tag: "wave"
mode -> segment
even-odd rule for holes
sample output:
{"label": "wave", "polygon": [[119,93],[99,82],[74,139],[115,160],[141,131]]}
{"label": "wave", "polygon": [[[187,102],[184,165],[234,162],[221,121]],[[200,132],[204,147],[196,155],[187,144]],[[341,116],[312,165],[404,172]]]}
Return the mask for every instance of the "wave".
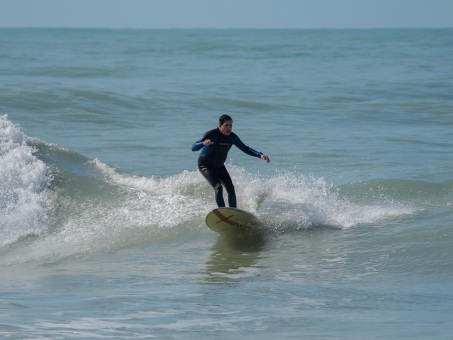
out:
{"label": "wave", "polygon": [[[75,152],[50,143],[30,138],[4,116],[0,119],[0,178],[2,187],[0,201],[0,263],[26,262],[38,259],[42,261],[55,261],[68,257],[76,257],[148,244],[195,233],[207,233],[211,232],[204,224],[204,217],[214,206],[213,191],[197,171],[186,171],[163,178],[139,176],[113,168],[98,159],[89,159]],[[420,189],[425,200],[434,195],[444,198],[442,204],[452,204],[445,201],[445,197],[450,197],[453,186],[449,184],[434,186],[421,182],[396,181],[392,180],[350,184],[337,187],[328,183],[322,178],[308,177],[295,171],[275,174],[265,178],[248,172],[243,168],[229,164],[230,172],[235,181],[239,207],[252,212],[261,220],[268,236],[294,232],[320,226],[338,229],[346,229],[366,224],[377,224],[409,214],[420,208],[413,199],[420,197]]]}

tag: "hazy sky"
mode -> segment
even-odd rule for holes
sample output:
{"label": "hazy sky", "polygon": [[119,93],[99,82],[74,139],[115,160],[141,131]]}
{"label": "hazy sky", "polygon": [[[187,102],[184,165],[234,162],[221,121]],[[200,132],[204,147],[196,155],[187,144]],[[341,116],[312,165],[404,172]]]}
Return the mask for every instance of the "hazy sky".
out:
{"label": "hazy sky", "polygon": [[385,28],[408,27],[453,27],[453,0],[0,0],[0,27],[78,27],[145,28]]}

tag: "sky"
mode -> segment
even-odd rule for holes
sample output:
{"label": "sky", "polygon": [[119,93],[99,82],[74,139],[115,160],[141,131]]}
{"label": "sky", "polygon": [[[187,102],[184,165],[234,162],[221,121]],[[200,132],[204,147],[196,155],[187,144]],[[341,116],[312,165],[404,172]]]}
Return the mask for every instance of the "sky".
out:
{"label": "sky", "polygon": [[436,28],[453,27],[453,0],[0,0],[0,27],[64,27],[87,28]]}

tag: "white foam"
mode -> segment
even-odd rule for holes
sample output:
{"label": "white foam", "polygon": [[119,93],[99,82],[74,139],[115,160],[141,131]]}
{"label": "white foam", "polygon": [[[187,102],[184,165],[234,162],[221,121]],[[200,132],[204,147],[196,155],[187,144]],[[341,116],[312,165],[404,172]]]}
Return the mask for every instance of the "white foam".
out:
{"label": "white foam", "polygon": [[272,178],[267,181],[269,196],[259,213],[273,226],[283,230],[292,228],[301,229],[317,226],[325,226],[345,229],[362,224],[370,224],[388,218],[410,213],[410,209],[404,207],[390,206],[384,204],[362,205],[351,202],[344,198],[339,197],[333,187],[328,185],[323,178],[307,178],[301,175],[283,174]]}
{"label": "white foam", "polygon": [[[124,202],[123,208],[134,212],[133,216],[137,217],[141,215],[149,225],[150,217],[152,217],[154,227],[159,227],[168,228],[183,224],[197,217],[199,214],[207,211],[205,207],[206,203],[198,194],[197,186],[204,181],[199,174],[187,171],[162,179],[156,179],[152,177],[138,176],[131,174],[119,172],[98,160],[92,162],[106,175],[108,180],[127,189],[126,196],[129,196],[130,202]],[[132,223],[134,226],[138,223]]]}
{"label": "white foam", "polygon": [[[258,175],[250,174],[242,168],[230,164],[228,168],[234,181],[238,198],[238,205],[243,209],[253,212],[266,221],[268,225],[282,231],[293,229],[304,229],[316,226],[324,226],[345,229],[359,225],[376,223],[385,219],[410,213],[410,209],[392,204],[381,203],[377,202],[372,205],[365,205],[352,202],[345,198],[340,197],[333,186],[329,185],[323,178],[308,178],[299,174],[289,173],[279,174],[269,178],[262,178]],[[142,218],[149,220],[149,215],[153,216],[155,223],[163,227],[169,227],[179,225],[202,218],[206,212],[215,207],[213,190],[196,171],[191,172],[187,171],[162,179],[135,176],[128,174],[121,174],[96,159],[95,164],[100,169],[114,182],[132,190],[142,197],[126,208],[134,211],[133,216],[140,216],[140,211],[146,211]]]}
{"label": "white foam", "polygon": [[35,149],[28,144],[29,140],[22,130],[9,121],[7,115],[0,116],[0,233],[1,237],[0,242],[1,247],[16,241],[21,237],[33,234],[39,234],[47,229],[47,219],[46,208],[48,201],[47,188],[50,182],[50,176],[47,166],[34,155]]}

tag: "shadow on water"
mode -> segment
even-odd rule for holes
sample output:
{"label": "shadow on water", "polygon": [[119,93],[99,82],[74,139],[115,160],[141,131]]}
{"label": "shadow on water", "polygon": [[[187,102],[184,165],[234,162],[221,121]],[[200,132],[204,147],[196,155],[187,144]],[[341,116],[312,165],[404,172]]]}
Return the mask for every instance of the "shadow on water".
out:
{"label": "shadow on water", "polygon": [[263,233],[256,231],[250,231],[241,233],[224,233],[220,234],[216,242],[211,249],[211,254],[206,263],[207,283],[224,283],[234,281],[250,275],[254,271],[250,269],[256,266],[256,264],[265,245],[265,239]]}

